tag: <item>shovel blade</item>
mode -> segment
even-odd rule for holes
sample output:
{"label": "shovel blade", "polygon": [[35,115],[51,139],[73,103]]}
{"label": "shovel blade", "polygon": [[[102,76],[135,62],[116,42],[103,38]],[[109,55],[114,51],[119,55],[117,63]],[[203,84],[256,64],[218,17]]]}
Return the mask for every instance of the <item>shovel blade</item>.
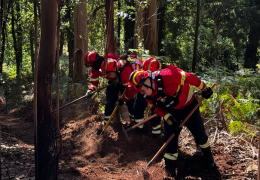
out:
{"label": "shovel blade", "polygon": [[127,133],[123,126],[122,124],[122,130],[126,137],[127,139],[128,137]]}

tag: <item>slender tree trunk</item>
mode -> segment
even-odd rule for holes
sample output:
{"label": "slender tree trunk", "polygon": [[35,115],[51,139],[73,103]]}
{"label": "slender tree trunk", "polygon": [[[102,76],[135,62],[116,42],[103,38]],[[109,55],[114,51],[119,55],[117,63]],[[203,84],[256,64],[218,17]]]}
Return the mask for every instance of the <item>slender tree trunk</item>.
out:
{"label": "slender tree trunk", "polygon": [[17,27],[17,58],[16,56],[17,61],[16,66],[17,64],[17,76],[19,79],[20,75],[22,66],[22,59],[23,55],[22,52],[22,48],[23,42],[22,44],[23,38],[22,33],[21,16],[20,4],[19,1],[16,5],[17,17],[17,23],[16,21]]}
{"label": "slender tree trunk", "polygon": [[60,57],[63,53],[63,49],[65,37],[64,38],[65,35],[64,30],[61,30],[60,35],[60,42],[59,55]]}
{"label": "slender tree trunk", "polygon": [[[12,32],[14,48],[15,53],[16,65],[16,70],[17,78],[21,77],[20,76],[20,71],[22,63],[22,30],[20,20],[21,16],[20,15],[20,5],[19,3],[15,3],[16,10],[16,14],[13,7],[12,10]],[[16,29],[15,27],[16,24]]]}
{"label": "slender tree trunk", "polygon": [[38,166],[36,169],[37,175],[36,180],[57,180],[57,160],[55,140],[55,122],[52,115],[52,95],[51,91],[52,83],[52,79],[54,66],[56,53],[56,49],[57,11],[57,1],[49,0],[42,0],[41,3],[42,16],[41,17],[41,35],[39,57],[39,63],[38,82],[37,89],[38,93],[37,98],[38,99],[37,106],[37,129],[38,147],[35,153],[38,157]]}
{"label": "slender tree trunk", "polygon": [[31,28],[29,34],[30,32],[30,44],[31,58],[31,66],[33,74],[34,74],[34,61],[35,63],[34,58],[34,45],[33,47],[34,39],[34,33],[33,28]]}
{"label": "slender tree trunk", "polygon": [[34,94],[33,105],[34,131],[34,141],[35,159],[35,175],[36,179],[39,179],[38,168],[39,170],[38,155],[38,149],[37,126],[38,128],[37,119],[37,98],[38,92],[37,94],[38,76],[38,56],[37,35],[38,31],[37,10],[37,0],[34,0],[34,34],[35,52],[35,57],[34,61],[35,63],[33,67],[34,67]]}
{"label": "slender tree trunk", "polygon": [[200,8],[200,0],[197,0],[197,9],[196,22],[195,33],[194,48],[193,56],[192,67],[192,72],[195,72],[196,65],[197,55],[198,38],[199,24]]}
{"label": "slender tree trunk", "polygon": [[166,5],[163,7],[159,7],[158,14],[158,22],[159,20],[158,25],[158,55],[161,56],[165,56],[165,52],[163,50],[163,46],[162,41],[164,40],[165,36],[165,19]]}
{"label": "slender tree trunk", "polygon": [[70,1],[68,0],[67,5],[67,9],[66,14],[65,16],[69,23],[69,27],[67,28],[66,29],[68,45],[69,61],[69,77],[72,78],[73,78],[73,60],[74,44],[74,31],[73,33],[74,25],[74,21],[72,19],[71,15],[72,11],[71,13],[71,8],[73,9],[73,7],[71,7],[70,3]]}
{"label": "slender tree trunk", "polygon": [[[1,4],[0,11],[0,49],[2,46],[2,42],[1,39],[2,41],[1,35],[2,37],[2,31],[3,25],[2,24],[3,20],[2,22],[3,16],[3,11],[4,1],[2,0],[1,1],[0,6]],[[0,73],[2,73],[2,62],[0,65],[1,65],[0,69]],[[2,54],[1,52],[0,54]]]}
{"label": "slender tree trunk", "polygon": [[257,50],[259,45],[260,35],[260,27],[255,25],[251,25],[248,39],[249,39],[247,43],[246,48],[245,55],[244,68],[249,68],[256,69],[256,64],[258,63],[259,57],[257,57]]}
{"label": "slender tree trunk", "polygon": [[[125,51],[129,49],[133,49],[134,47],[134,31],[133,27],[135,27],[135,12],[131,9],[130,11],[128,8],[127,12],[128,16],[127,18],[124,18],[124,37]],[[135,7],[135,2],[133,1],[125,1],[126,6],[131,6]]]}
{"label": "slender tree trunk", "polygon": [[[144,45],[143,44],[143,29],[144,25],[143,10],[144,10],[141,4],[136,2],[138,1],[136,0],[135,0],[136,4],[135,2],[136,10],[136,17],[134,30],[135,34],[134,39],[134,49],[138,49],[142,47],[142,49]],[[140,0],[142,1],[144,0]]]}
{"label": "slender tree trunk", "polygon": [[146,26],[144,28],[144,48],[149,50],[149,54],[158,56],[158,34],[157,15],[157,0],[152,0],[154,1],[150,1],[150,4],[146,10],[145,17],[145,22]]}
{"label": "slender tree trunk", "polygon": [[115,49],[114,34],[114,0],[107,0],[105,1],[106,3],[106,7],[105,5],[106,13],[106,26],[107,24],[106,33],[106,37],[108,38],[107,41],[109,44],[107,45],[108,49],[108,53],[115,53]]}
{"label": "slender tree trunk", "polygon": [[[121,18],[122,17],[118,16],[118,26],[117,33],[118,35],[117,46],[116,50],[117,54],[120,54],[120,41],[121,27]],[[121,8],[121,4],[120,0],[118,0],[118,10],[119,12]]]}
{"label": "slender tree trunk", "polygon": [[86,78],[86,70],[84,64],[84,56],[87,51],[88,47],[87,42],[87,7],[86,0],[80,0],[79,3],[79,5],[76,5],[74,9],[74,23],[75,40],[74,44],[75,43],[74,62],[75,63],[74,70],[74,74],[73,78],[74,82],[77,82]]}
{"label": "slender tree trunk", "polygon": [[3,66],[4,58],[5,48],[6,32],[5,33],[6,29],[6,1],[4,0],[1,0],[1,4],[2,2],[3,1],[3,19],[2,17],[3,23],[1,25],[2,29],[1,27],[2,33],[1,31],[0,37],[2,34],[2,39],[0,49],[1,47],[1,51],[0,66],[0,73],[4,72],[3,71]]}

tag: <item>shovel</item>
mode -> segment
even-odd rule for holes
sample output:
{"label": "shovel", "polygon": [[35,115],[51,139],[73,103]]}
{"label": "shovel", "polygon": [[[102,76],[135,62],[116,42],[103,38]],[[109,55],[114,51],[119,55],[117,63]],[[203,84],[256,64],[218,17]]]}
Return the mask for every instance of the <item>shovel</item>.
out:
{"label": "shovel", "polygon": [[[64,108],[67,107],[67,106],[72,104],[80,100],[85,98],[89,98],[93,96],[93,94],[102,90],[109,86],[110,86],[114,83],[112,83],[108,85],[98,89],[97,90],[92,92],[89,94],[83,96],[68,103],[60,107],[59,110]],[[57,111],[57,109],[56,109],[52,111],[52,113]]]}
{"label": "shovel", "polygon": [[[153,158],[150,160],[146,167],[149,167],[158,157],[163,151],[173,138],[174,138],[175,134],[172,134],[169,138],[163,145]],[[184,120],[179,126],[180,129],[186,122],[189,118],[200,105],[204,99],[203,96],[197,105],[196,105]],[[211,87],[212,90],[216,84],[213,84]]]}
{"label": "shovel", "polygon": [[[99,137],[102,136],[105,130],[108,126],[113,118],[114,115],[119,105],[119,103],[117,100],[116,105],[109,119],[106,124],[102,130],[102,132],[100,133]],[[126,92],[126,88],[123,93],[119,99],[121,99],[122,95],[123,97]]]}

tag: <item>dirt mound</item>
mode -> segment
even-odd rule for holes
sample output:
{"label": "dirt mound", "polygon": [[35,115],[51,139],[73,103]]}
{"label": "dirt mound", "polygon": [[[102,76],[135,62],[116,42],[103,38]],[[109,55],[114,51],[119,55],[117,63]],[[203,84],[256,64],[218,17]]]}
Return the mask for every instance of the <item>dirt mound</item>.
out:
{"label": "dirt mound", "polygon": [[[163,155],[161,154],[154,164],[148,168],[146,166],[164,143],[163,138],[153,139],[149,122],[146,125],[146,133],[143,135],[139,135],[132,131],[128,133],[128,139],[122,131],[122,124],[118,123],[111,123],[102,136],[99,135],[103,127],[103,115],[97,111],[98,106],[94,104],[94,108],[83,111],[78,108],[72,108],[68,107],[61,111],[61,131],[63,142],[63,151],[60,157],[59,168],[59,179],[70,180],[76,179],[85,180],[91,179],[100,180],[106,179],[135,180],[155,180],[170,179],[164,171],[164,164]],[[201,153],[197,148],[192,135],[185,127],[182,131],[179,140],[178,176],[175,179],[256,179],[257,161],[258,149],[251,144],[240,137],[234,137],[223,130],[219,130],[214,122],[206,125],[207,132],[209,136],[213,154],[217,164],[217,169],[209,170],[205,167],[205,163],[202,159]],[[24,116],[24,112],[32,112],[30,107],[28,111],[22,109],[10,110],[6,113],[1,112],[2,142],[1,141],[2,167],[2,179],[19,179],[32,178],[34,174],[33,128],[33,121],[23,117],[29,117],[30,113]],[[123,120],[122,122],[125,128],[129,123],[129,119],[126,106],[122,109],[123,115]]]}

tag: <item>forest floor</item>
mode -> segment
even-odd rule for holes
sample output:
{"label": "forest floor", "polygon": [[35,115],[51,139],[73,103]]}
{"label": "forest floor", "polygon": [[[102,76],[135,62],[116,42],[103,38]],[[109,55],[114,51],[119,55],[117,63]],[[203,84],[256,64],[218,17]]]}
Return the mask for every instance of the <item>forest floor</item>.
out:
{"label": "forest floor", "polygon": [[[164,143],[163,136],[157,139],[152,139],[151,128],[148,121],[146,125],[146,134],[140,136],[133,131],[128,133],[128,138],[123,134],[121,123],[111,123],[103,135],[98,137],[102,129],[103,119],[103,115],[97,111],[98,105],[91,108],[87,108],[83,111],[74,108],[68,107],[60,111],[60,126],[63,143],[63,149],[59,161],[58,180],[110,180],[114,179],[119,180],[154,180],[173,179],[167,176],[164,169],[164,164],[163,155],[162,153],[152,166],[146,168],[147,163],[149,162]],[[212,151],[218,167],[210,170],[205,167],[201,152],[197,149],[192,135],[185,127],[182,131],[179,140],[178,176],[174,179],[209,179],[211,180],[226,179],[257,179],[257,165],[258,149],[255,144],[247,141],[241,137],[235,137],[217,126],[216,119],[205,119],[205,126],[212,147]],[[33,180],[35,171],[34,162],[34,129],[32,103],[28,103],[25,107],[20,108],[4,107],[0,108],[1,140],[1,180],[14,179]],[[123,123],[125,127],[130,121],[127,115],[127,108],[123,105]]]}

